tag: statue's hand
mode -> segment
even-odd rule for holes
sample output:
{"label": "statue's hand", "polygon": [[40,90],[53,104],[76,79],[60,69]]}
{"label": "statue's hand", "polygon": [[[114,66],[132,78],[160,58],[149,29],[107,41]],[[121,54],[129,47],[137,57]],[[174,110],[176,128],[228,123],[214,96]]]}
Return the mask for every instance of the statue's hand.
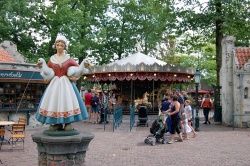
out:
{"label": "statue's hand", "polygon": [[76,82],[81,76],[77,77],[75,77],[71,76],[73,77],[68,77],[70,81],[72,81]]}
{"label": "statue's hand", "polygon": [[46,79],[44,79],[44,83],[47,84],[51,83],[50,82],[50,80]]}

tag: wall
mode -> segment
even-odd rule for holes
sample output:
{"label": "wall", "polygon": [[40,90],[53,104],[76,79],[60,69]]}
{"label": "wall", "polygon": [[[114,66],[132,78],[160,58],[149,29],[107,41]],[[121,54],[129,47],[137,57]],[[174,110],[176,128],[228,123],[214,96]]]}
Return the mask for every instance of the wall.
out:
{"label": "wall", "polygon": [[[222,115],[222,123],[226,125],[237,127],[249,127],[248,124],[250,124],[250,109],[250,48],[246,47],[238,48],[240,47],[235,47],[234,42],[235,42],[235,38],[231,36],[226,36],[222,41],[222,66],[220,72],[220,81],[222,88],[221,93]],[[234,116],[233,120],[233,114],[242,115],[245,116]],[[241,57],[243,57],[245,61],[242,61]],[[244,91],[246,87],[249,91]],[[242,49],[245,51],[238,51]]]}
{"label": "wall", "polygon": [[233,104],[233,92],[234,86],[233,79],[232,75],[233,75],[232,56],[232,51],[234,47],[234,43],[235,39],[234,37],[227,37],[222,40],[222,66],[220,72],[220,82],[222,86],[221,93],[222,114],[222,122],[226,124],[230,124],[232,121],[232,115],[231,117],[233,110],[232,112]]}

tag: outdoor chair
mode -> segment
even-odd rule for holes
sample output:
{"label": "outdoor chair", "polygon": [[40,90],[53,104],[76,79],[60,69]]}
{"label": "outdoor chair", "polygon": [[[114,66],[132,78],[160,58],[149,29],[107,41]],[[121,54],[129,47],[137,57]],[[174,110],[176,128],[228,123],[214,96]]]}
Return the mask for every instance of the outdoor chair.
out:
{"label": "outdoor chair", "polygon": [[4,140],[5,130],[6,129],[0,129],[0,139],[1,143],[0,145],[0,149],[1,151],[2,144]]}
{"label": "outdoor chair", "polygon": [[19,118],[18,120],[18,124],[26,124],[27,119],[25,118]]}
{"label": "outdoor chair", "polygon": [[24,134],[25,128],[25,124],[13,124],[12,126],[12,130],[10,130],[11,134],[10,140],[12,144],[12,148],[13,147],[15,142],[15,144],[19,141],[20,143],[20,140],[23,144],[23,148],[21,149],[24,149],[24,145],[25,133]]}
{"label": "outdoor chair", "polygon": [[25,131],[25,124],[13,124],[11,130],[8,130],[13,134],[24,133]]}

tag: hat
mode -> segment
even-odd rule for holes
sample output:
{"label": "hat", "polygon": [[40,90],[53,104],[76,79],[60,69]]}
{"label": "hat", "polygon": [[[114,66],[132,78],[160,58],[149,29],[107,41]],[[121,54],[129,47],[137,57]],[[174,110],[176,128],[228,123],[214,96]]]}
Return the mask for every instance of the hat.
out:
{"label": "hat", "polygon": [[[61,35],[58,35],[56,38],[55,43],[60,40],[61,41],[63,41],[65,43],[66,47],[67,50],[68,48],[68,41],[65,36]],[[55,48],[55,44],[54,43],[53,48]]]}
{"label": "hat", "polygon": [[176,92],[180,92],[180,90],[178,89],[176,89]]}

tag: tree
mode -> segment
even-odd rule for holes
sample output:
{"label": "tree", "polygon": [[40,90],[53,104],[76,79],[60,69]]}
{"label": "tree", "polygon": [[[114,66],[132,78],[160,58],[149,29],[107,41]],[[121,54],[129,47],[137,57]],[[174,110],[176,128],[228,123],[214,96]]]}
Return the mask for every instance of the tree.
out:
{"label": "tree", "polygon": [[18,1],[12,0],[1,0],[0,3],[0,39],[1,41],[5,40],[9,40],[13,42],[13,43],[17,45],[17,48],[21,54],[25,54],[27,58],[31,58],[34,55],[37,48],[36,41],[37,43],[37,39],[32,35],[33,31],[32,24],[34,21],[32,18],[32,10],[30,10],[29,1],[27,0],[22,0]]}
{"label": "tree", "polygon": [[[156,49],[156,45],[162,41],[162,37],[164,32],[171,27],[169,23],[172,20],[174,20],[172,15],[173,7],[169,1],[159,0],[147,1],[149,0],[124,0],[122,1],[118,1],[111,4],[111,10],[109,11],[111,14],[107,21],[103,30],[104,33],[106,33],[106,37],[103,41],[103,48],[105,53],[107,57],[105,62],[102,63],[107,63],[111,60],[121,59],[121,58],[125,57],[134,50],[135,45],[138,40],[143,48],[143,53],[149,54]],[[152,56],[156,55],[151,54]]]}
{"label": "tree", "polygon": [[[184,0],[182,7],[176,8],[176,13],[180,18],[181,22],[178,28],[178,34],[182,34],[188,31],[191,31],[191,33],[195,33],[203,39],[202,41],[203,43],[207,42],[216,43],[216,59],[217,85],[221,85],[220,84],[219,74],[221,66],[221,60],[222,52],[221,43],[223,36],[230,35],[235,36],[237,40],[236,43],[240,45],[246,45],[248,42],[250,30],[249,25],[250,12],[248,11],[249,9],[250,1],[241,0],[237,1],[210,0],[203,3],[197,0]],[[198,36],[191,37],[189,36],[192,41],[198,41],[194,39]],[[183,43],[187,42],[191,44],[190,40],[184,40]],[[193,46],[194,49],[198,50],[201,48]],[[198,11],[194,9],[199,9]],[[192,43],[195,44],[195,42]]]}
{"label": "tree", "polygon": [[207,45],[203,47],[196,53],[195,54],[181,55],[176,56],[174,60],[173,59],[172,64],[177,64],[186,67],[199,68],[200,72],[203,73],[202,76],[202,82],[206,83],[209,87],[217,85],[216,84],[216,64],[215,51],[216,53],[215,45],[209,44],[207,44]]}

